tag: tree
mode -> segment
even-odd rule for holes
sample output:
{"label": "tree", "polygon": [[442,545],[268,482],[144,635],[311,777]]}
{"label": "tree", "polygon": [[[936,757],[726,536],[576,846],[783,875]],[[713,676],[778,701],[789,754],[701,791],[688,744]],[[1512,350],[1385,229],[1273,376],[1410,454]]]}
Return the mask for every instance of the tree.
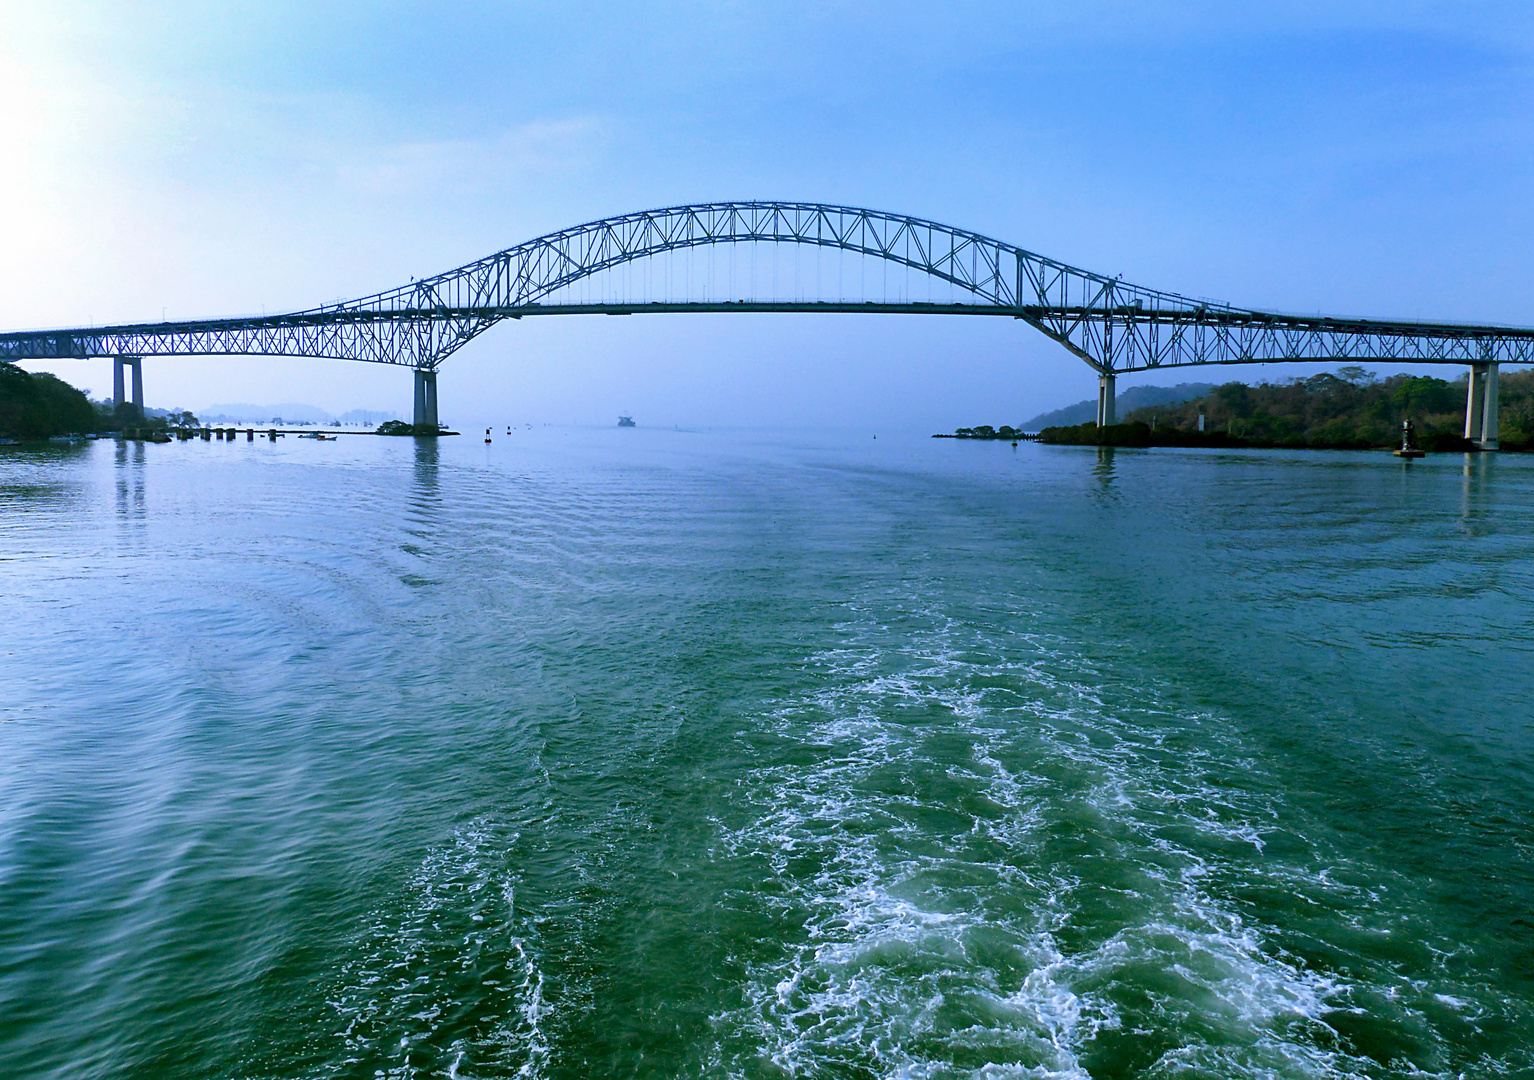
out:
{"label": "tree", "polygon": [[84,393],[52,375],[45,373],[29,373],[9,362],[0,362],[0,435],[26,440],[43,439],[61,435],[90,433],[98,428],[96,411]]}

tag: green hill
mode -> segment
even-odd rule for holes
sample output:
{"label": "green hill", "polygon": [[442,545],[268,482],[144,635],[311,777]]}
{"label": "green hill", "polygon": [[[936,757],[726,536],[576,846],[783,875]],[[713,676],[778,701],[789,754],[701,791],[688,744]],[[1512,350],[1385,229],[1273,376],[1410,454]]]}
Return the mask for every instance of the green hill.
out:
{"label": "green hill", "polygon": [[[1176,403],[1205,396],[1215,389],[1214,384],[1204,383],[1181,383],[1174,386],[1133,386],[1116,395],[1115,413],[1122,416],[1135,409],[1155,405]],[[1038,415],[1022,424],[1020,430],[1035,432],[1045,427],[1074,425],[1095,420],[1097,403],[1094,398]]]}

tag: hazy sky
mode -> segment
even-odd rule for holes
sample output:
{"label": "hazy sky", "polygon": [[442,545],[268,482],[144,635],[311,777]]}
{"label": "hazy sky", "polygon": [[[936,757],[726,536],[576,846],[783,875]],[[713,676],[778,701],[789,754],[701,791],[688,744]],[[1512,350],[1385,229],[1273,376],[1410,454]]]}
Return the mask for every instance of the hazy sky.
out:
{"label": "hazy sky", "polygon": [[[658,205],[738,197],[843,202],[934,218],[1145,285],[1288,311],[1534,323],[1534,5],[1523,3],[1027,3],[898,4],[264,3],[233,14],[226,3],[0,3],[0,328],[23,328],[295,309],[396,285],[580,221]],[[610,422],[619,409],[655,424],[851,424],[947,430],[959,424],[1013,422],[1096,391],[1090,369],[1021,323],[981,318],[723,315],[540,319],[496,327],[445,363],[440,380],[444,421]],[[198,407],[233,401],[410,410],[408,371],[329,361],[192,358],[144,361],[149,405]],[[110,390],[109,360],[50,367],[98,396]],[[1290,373],[1250,368],[1175,372],[1157,382]]]}

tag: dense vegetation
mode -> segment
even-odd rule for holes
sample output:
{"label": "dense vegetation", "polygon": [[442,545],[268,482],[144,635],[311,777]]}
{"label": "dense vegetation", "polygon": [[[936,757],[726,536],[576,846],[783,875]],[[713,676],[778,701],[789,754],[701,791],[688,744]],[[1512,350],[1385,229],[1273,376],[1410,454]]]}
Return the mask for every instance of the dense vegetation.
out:
{"label": "dense vegetation", "polygon": [[42,440],[58,436],[94,434],[135,428],[145,431],[165,430],[169,426],[197,426],[197,419],[190,413],[167,414],[155,409],[146,417],[130,404],[116,406],[103,402],[93,402],[80,390],[48,373],[30,373],[10,362],[0,362],[0,437],[25,441]]}
{"label": "dense vegetation", "polygon": [[1137,447],[1160,446],[1197,446],[1227,448],[1246,447],[1256,445],[1245,439],[1234,437],[1223,431],[1210,431],[1184,430],[1163,425],[1153,428],[1145,422],[1134,421],[1101,427],[1093,423],[1046,428],[1038,434],[1038,441],[1060,445],[1118,446]]}
{"label": "dense vegetation", "polygon": [[97,410],[84,393],[48,373],[29,373],[11,363],[0,363],[0,437],[24,440],[39,440],[61,435],[91,433],[100,430],[101,418]]}
{"label": "dense vegetation", "polygon": [[[1204,398],[1132,410],[1121,424],[1099,430],[1091,425],[1046,429],[1039,434],[1044,442],[1108,445],[1207,445],[1352,449],[1399,446],[1402,420],[1411,419],[1423,449],[1447,451],[1467,449],[1463,435],[1466,382],[1403,374],[1379,380],[1359,368],[1345,368],[1338,372],[1273,384],[1224,383]],[[1534,372],[1505,372],[1500,376],[1500,445],[1506,449],[1534,449]],[[1199,412],[1204,414],[1206,431],[1197,431]]]}

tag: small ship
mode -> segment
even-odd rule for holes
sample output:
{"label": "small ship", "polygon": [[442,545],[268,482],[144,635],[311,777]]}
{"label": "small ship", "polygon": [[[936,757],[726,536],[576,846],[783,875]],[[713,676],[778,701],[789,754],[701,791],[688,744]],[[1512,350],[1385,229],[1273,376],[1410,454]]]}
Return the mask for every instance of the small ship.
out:
{"label": "small ship", "polygon": [[637,426],[631,416],[623,415],[619,415],[617,427],[627,427],[631,428]]}

